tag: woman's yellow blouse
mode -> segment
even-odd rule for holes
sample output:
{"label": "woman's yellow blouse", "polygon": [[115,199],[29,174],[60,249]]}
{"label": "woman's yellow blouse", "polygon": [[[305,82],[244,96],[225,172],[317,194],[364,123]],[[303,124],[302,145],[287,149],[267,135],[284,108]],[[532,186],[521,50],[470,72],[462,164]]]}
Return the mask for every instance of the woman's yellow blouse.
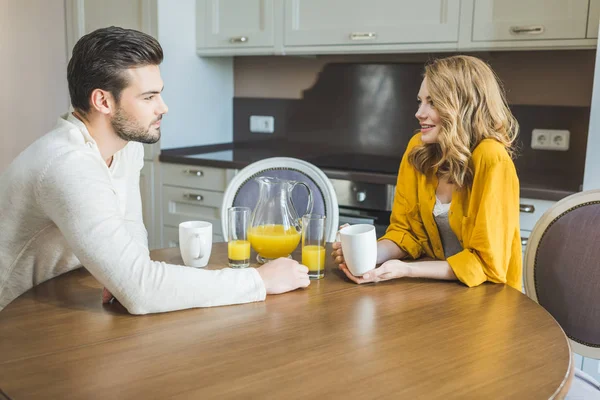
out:
{"label": "woman's yellow blouse", "polygon": [[[503,145],[493,139],[484,139],[472,152],[472,165],[474,172],[472,187],[454,191],[448,216],[450,226],[464,250],[447,259],[457,278],[469,287],[476,286],[486,281],[505,283],[521,291],[522,279],[522,259],[519,223],[519,183],[514,165]],[[414,147],[422,143],[419,132],[411,139],[400,165],[390,224],[383,238],[393,241],[413,259],[425,256],[441,260],[445,259],[442,243],[433,215],[433,210],[436,199],[437,178],[435,173],[424,175],[417,171],[408,161],[408,155]]]}

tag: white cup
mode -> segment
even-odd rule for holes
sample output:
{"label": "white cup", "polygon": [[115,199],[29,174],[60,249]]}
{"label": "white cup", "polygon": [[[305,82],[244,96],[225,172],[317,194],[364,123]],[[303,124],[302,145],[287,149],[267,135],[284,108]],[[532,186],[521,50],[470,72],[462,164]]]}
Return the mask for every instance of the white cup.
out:
{"label": "white cup", "polygon": [[212,244],[212,223],[203,221],[188,221],[179,224],[179,242],[181,255],[185,265],[196,268],[205,267],[208,263],[211,254]]}
{"label": "white cup", "polygon": [[351,273],[355,276],[361,276],[365,273],[375,268],[377,257],[377,244],[375,226],[366,224],[357,224],[344,227],[339,232],[340,239],[344,258],[347,266]]}

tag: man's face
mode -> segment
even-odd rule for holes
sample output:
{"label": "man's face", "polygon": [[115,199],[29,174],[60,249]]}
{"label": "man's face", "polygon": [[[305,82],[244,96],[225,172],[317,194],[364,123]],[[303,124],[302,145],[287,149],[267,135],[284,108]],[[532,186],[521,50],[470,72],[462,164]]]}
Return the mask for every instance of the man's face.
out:
{"label": "man's face", "polygon": [[163,83],[158,66],[152,65],[138,68],[131,68],[126,72],[129,76],[129,84],[122,92],[115,112],[111,119],[111,124],[116,134],[124,140],[151,144],[157,142],[161,137],[160,128],[162,116],[167,113],[168,109],[162,98]]}

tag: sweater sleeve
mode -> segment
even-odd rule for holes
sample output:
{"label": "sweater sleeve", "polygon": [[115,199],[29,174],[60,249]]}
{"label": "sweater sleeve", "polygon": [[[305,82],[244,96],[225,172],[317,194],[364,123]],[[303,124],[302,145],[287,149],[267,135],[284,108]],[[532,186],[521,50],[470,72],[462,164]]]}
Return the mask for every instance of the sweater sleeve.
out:
{"label": "sweater sleeve", "polygon": [[207,307],[265,300],[266,295],[264,284],[255,268],[236,270],[228,268],[216,271],[198,269],[149,260],[148,248],[134,238],[127,226],[119,208],[118,199],[102,160],[92,154],[73,151],[53,159],[40,177],[37,185],[36,196],[41,207],[61,231],[74,254],[98,281],[102,284],[133,314],[143,314],[199,307]]}
{"label": "sweater sleeve", "polygon": [[125,155],[126,159],[122,161],[127,163],[127,199],[125,209],[124,222],[135,240],[139,241],[144,247],[148,248],[148,233],[143,220],[143,213],[140,189],[140,172],[144,165],[144,149],[141,143],[130,142],[127,146],[130,147]]}
{"label": "sweater sleeve", "polygon": [[420,140],[420,136],[415,135],[409,144],[400,164],[390,220],[390,224],[387,229],[385,235],[379,239],[382,240],[386,239],[392,241],[409,255],[410,258],[415,259],[419,258],[423,253],[423,248],[411,228],[409,221],[409,212],[418,205],[416,198],[418,190],[416,172],[410,164],[408,160],[408,155],[412,149]]}
{"label": "sweater sleeve", "polygon": [[486,281],[505,283],[511,255],[512,241],[519,224],[519,184],[514,165],[510,159],[505,159],[486,165],[482,163],[474,177],[468,215],[463,222],[463,238],[464,250],[447,259],[457,278],[470,287],[476,286]]}

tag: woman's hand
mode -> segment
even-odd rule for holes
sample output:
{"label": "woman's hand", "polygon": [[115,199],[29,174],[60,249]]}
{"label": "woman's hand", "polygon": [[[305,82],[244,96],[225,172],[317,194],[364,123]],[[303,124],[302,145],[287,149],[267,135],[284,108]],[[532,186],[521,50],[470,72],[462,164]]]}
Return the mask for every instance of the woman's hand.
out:
{"label": "woman's hand", "polygon": [[340,269],[345,273],[348,278],[358,284],[383,281],[411,276],[411,267],[408,263],[398,260],[390,260],[385,262],[379,267],[367,272],[361,277],[356,277],[350,272],[345,264],[340,264]]}

